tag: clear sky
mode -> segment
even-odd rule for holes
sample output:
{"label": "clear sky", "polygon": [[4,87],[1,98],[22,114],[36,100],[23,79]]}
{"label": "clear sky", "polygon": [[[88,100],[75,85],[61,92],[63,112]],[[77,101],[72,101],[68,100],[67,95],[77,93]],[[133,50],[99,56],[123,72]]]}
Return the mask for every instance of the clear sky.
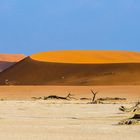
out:
{"label": "clear sky", "polygon": [[23,53],[29,55],[33,53],[51,50],[84,49],[122,50],[127,50],[140,51],[140,0],[0,0],[0,53]]}

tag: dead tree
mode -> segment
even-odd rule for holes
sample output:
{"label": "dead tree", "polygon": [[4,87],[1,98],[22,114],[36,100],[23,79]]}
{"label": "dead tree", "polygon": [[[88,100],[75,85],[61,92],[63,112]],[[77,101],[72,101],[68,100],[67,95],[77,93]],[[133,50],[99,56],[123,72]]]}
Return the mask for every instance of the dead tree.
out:
{"label": "dead tree", "polygon": [[140,114],[136,114],[130,119],[136,119],[140,121]]}
{"label": "dead tree", "polygon": [[77,99],[71,96],[73,96],[73,95],[69,93],[66,97],[56,96],[57,95],[52,95],[45,97],[44,96],[44,100],[53,99],[59,99],[66,100]]}
{"label": "dead tree", "polygon": [[72,99],[78,100],[72,96],[74,96],[74,95],[69,93],[66,98],[71,100]]}
{"label": "dead tree", "polygon": [[138,101],[135,106],[136,107],[140,105],[140,102]]}
{"label": "dead tree", "polygon": [[140,124],[140,114],[134,114],[134,116],[130,118],[122,120],[117,124],[121,125],[131,125]]}
{"label": "dead tree", "polygon": [[139,108],[140,102],[137,102],[136,105],[129,108],[127,108],[123,106],[120,107],[119,110],[125,112],[133,112],[140,111],[140,106]]}
{"label": "dead tree", "polygon": [[92,89],[91,91],[93,95],[92,101],[87,104],[95,104],[102,103],[102,102],[98,100],[94,100],[96,99],[96,96],[98,92],[94,92]]}
{"label": "dead tree", "polygon": [[98,92],[94,92],[92,89],[91,91],[93,95],[92,103],[93,102],[95,102],[95,99]]}

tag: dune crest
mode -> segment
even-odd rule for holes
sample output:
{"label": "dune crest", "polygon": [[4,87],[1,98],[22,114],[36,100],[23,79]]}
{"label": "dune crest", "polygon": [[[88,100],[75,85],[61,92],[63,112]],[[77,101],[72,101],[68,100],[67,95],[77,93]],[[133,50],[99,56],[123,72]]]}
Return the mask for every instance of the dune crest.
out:
{"label": "dune crest", "polygon": [[65,51],[60,51],[44,52],[31,55],[31,58],[35,60],[46,62],[64,63],[72,63],[89,64],[98,64],[115,63],[140,63],[140,53],[138,52],[120,51],[111,51],[89,50],[63,50]]}

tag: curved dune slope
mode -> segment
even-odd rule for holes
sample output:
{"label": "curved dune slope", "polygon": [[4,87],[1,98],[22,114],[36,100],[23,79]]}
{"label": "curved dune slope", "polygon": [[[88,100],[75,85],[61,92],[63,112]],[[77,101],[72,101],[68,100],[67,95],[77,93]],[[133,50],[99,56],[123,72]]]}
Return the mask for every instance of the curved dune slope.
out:
{"label": "curved dune slope", "polygon": [[23,60],[6,70],[0,74],[0,84],[3,85],[7,84],[10,85],[81,85],[79,86],[86,85],[140,85],[140,63],[130,63],[108,64],[75,64],[61,63],[43,62],[34,60],[29,57],[28,57]]}
{"label": "curved dune slope", "polygon": [[69,51],[57,51],[47,52],[39,53],[31,55],[31,58],[35,60],[47,62],[65,63],[72,63],[89,64],[95,64],[118,63],[140,63],[140,53],[138,52],[120,51],[107,51],[89,50],[80,50],[74,51],[76,50],[73,50]]}
{"label": "curved dune slope", "polygon": [[0,54],[0,72],[1,72],[9,67],[13,65],[17,62],[18,62],[23,59],[25,58],[25,56],[21,54]]}

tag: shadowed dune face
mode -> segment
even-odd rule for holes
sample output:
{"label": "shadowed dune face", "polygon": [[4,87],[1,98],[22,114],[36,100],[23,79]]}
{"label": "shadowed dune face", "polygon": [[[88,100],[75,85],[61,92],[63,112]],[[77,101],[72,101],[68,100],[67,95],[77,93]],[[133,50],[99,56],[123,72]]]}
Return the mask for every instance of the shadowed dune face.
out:
{"label": "shadowed dune face", "polygon": [[29,57],[26,58],[0,74],[0,83],[1,85],[5,84],[5,80],[8,80],[8,84],[12,85],[81,85],[79,86],[88,85],[140,85],[140,63],[129,63],[107,64],[79,64],[59,63],[43,62],[34,60]]}
{"label": "shadowed dune face", "polygon": [[89,64],[96,64],[117,63],[140,63],[140,53],[138,52],[120,51],[108,51],[90,50],[76,50],[78,51],[73,50],[69,51],[61,51],[45,52],[31,55],[31,58],[35,60],[46,62],[64,63],[72,63]]}
{"label": "shadowed dune face", "polygon": [[15,64],[15,63],[20,61],[21,60],[25,58],[25,56],[21,54],[0,54],[0,72],[1,72],[6,69]]}
{"label": "shadowed dune face", "polygon": [[4,61],[0,61],[0,72],[1,72],[11,66],[15,64],[17,62],[10,62]]}

